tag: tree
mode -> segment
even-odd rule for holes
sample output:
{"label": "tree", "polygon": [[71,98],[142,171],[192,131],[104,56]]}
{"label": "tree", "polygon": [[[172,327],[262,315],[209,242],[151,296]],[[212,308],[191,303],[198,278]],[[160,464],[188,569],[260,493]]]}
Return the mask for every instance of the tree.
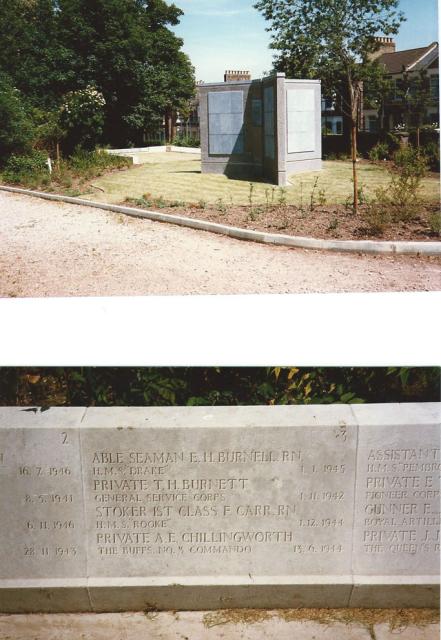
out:
{"label": "tree", "polygon": [[194,92],[194,71],[187,56],[182,51],[182,40],[176,37],[169,27],[177,24],[183,11],[163,0],[1,0],[0,23],[2,42],[0,49],[0,70],[7,74],[33,107],[55,113],[65,102],[66,96],[91,87],[103,95],[105,102],[102,141],[116,145],[127,145],[142,142],[144,133],[157,131],[168,108],[179,109],[180,105],[191,98]]}
{"label": "tree", "polygon": [[144,132],[155,131],[161,125],[166,111],[170,103],[177,108],[181,100],[190,99],[194,91],[194,78],[193,69],[187,56],[181,51],[182,41],[173,34],[168,27],[178,24],[182,11],[162,0],[59,0],[59,39],[71,53],[71,66],[77,79],[77,85],[72,90],[83,89],[89,85],[94,86],[105,98],[104,139],[114,145],[141,143]]}
{"label": "tree", "polygon": [[18,90],[14,88],[8,78],[4,75],[0,74],[0,163],[2,164],[13,153],[18,154],[27,152],[31,149],[34,135],[34,129],[31,121],[28,115],[22,96]]}
{"label": "tree", "polygon": [[408,129],[415,126],[416,134],[417,147],[420,148],[420,130],[424,122],[428,106],[430,105],[432,99],[430,81],[426,70],[421,70],[416,74],[411,74],[408,72],[403,72],[403,78],[400,84],[399,95],[402,97],[405,109],[405,118]]}
{"label": "tree", "polygon": [[10,77],[13,83],[33,106],[44,109],[53,109],[63,94],[73,87],[76,80],[70,64],[70,54],[58,39],[58,15],[55,0],[1,0],[0,23],[0,30],[2,34],[2,45],[0,49],[0,69]]}
{"label": "tree", "polygon": [[267,29],[272,35],[270,47],[280,53],[275,59],[275,68],[295,77],[313,78],[318,77],[322,79],[324,91],[339,95],[344,113],[349,117],[351,128],[351,150],[353,169],[353,205],[354,213],[358,212],[357,155],[357,133],[362,94],[363,83],[378,73],[378,64],[371,56],[380,48],[375,36],[382,34],[386,36],[396,34],[405,16],[397,10],[399,0],[258,0],[255,6],[271,24]]}

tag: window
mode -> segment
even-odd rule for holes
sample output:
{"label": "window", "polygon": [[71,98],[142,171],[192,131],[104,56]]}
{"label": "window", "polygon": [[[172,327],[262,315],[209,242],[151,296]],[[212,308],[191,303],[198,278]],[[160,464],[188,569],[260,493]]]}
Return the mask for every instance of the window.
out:
{"label": "window", "polygon": [[322,99],[322,105],[321,107],[322,111],[334,111],[336,107],[335,102],[335,97],[325,97],[323,98]]}
{"label": "window", "polygon": [[329,135],[343,135],[343,116],[322,116],[322,133],[324,136]]}
{"label": "window", "polygon": [[377,133],[379,129],[379,125],[378,118],[379,117],[371,115],[367,117],[367,131],[371,132],[372,133]]}
{"label": "window", "polygon": [[431,97],[435,99],[439,99],[439,74],[430,76],[430,91]]}

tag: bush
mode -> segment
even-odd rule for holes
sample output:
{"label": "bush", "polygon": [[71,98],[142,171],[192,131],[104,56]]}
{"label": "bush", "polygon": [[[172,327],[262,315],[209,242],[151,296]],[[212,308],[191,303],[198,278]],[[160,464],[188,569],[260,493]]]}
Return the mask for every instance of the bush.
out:
{"label": "bush", "polygon": [[12,154],[21,154],[29,152],[31,150],[34,133],[34,129],[31,120],[26,111],[23,99],[19,91],[13,87],[4,75],[0,75],[0,165],[3,165]]}
{"label": "bush", "polygon": [[47,155],[43,152],[34,150],[27,155],[12,155],[7,162],[3,174],[3,179],[7,182],[14,184],[22,184],[26,186],[35,187],[41,184],[48,184],[50,181],[50,176],[47,164]]}
{"label": "bush", "polygon": [[382,236],[386,228],[391,223],[390,202],[387,193],[387,189],[379,188],[375,192],[375,197],[366,202],[366,206],[363,212],[363,218],[367,225],[367,230],[369,234]]}
{"label": "bush", "polygon": [[363,213],[363,217],[371,233],[381,235],[390,222],[406,222],[418,216],[422,203],[419,194],[421,182],[427,171],[427,162],[425,156],[416,149],[410,146],[398,150],[394,156],[394,169],[391,173],[390,183],[385,187],[376,188],[374,197],[369,200]]}
{"label": "bush", "polygon": [[106,171],[113,168],[118,169],[130,166],[131,162],[129,158],[109,154],[103,151],[89,151],[77,148],[68,161],[69,168],[72,170],[73,174],[84,179],[90,179],[100,175]]}
{"label": "bush", "polygon": [[64,96],[64,102],[61,109],[59,125],[66,133],[65,139],[63,145],[67,153],[71,153],[77,146],[88,150],[92,150],[100,140],[103,131],[105,114],[104,113],[105,101],[103,95],[93,87],[89,86],[84,89],[71,92]]}
{"label": "bush", "polygon": [[224,367],[138,368],[132,367],[78,368],[4,368],[0,368],[0,404],[30,406],[110,406],[227,405],[320,404],[372,402],[434,402],[439,400],[440,371],[438,367],[338,368],[302,368],[286,367],[278,368]]}
{"label": "bush", "polygon": [[399,174],[405,177],[423,178],[427,172],[427,161],[423,153],[422,153],[417,149],[409,145],[409,146],[401,148],[395,153],[393,157],[395,168],[398,169]]}
{"label": "bush", "polygon": [[440,171],[440,146],[438,142],[432,141],[426,144],[423,148],[423,152],[427,161],[427,163],[431,171],[438,172]]}
{"label": "bush", "polygon": [[200,148],[200,140],[196,137],[181,135],[177,135],[172,141],[172,145],[176,146],[196,148]]}
{"label": "bush", "polygon": [[399,150],[394,157],[395,171],[392,175],[392,178],[385,195],[389,202],[393,220],[398,222],[403,221],[407,221],[417,216],[422,203],[419,196],[419,192],[422,180],[427,172],[427,162],[425,156],[411,146]]}
{"label": "bush", "polygon": [[429,225],[431,233],[439,236],[441,233],[441,215],[439,211],[432,213],[429,219]]}
{"label": "bush", "polygon": [[71,158],[62,160],[59,164],[54,162],[52,175],[48,172],[47,159],[47,154],[41,151],[33,150],[30,154],[19,156],[13,155],[9,160],[3,173],[3,179],[7,182],[33,188],[40,188],[49,186],[57,188],[71,188],[74,178],[79,179],[80,183],[93,178],[113,168],[118,169],[127,167],[131,164],[130,159],[116,156],[97,151],[90,152],[83,150],[77,150]]}
{"label": "bush", "polygon": [[371,161],[376,162],[388,159],[389,155],[389,148],[386,142],[382,143],[379,142],[371,149],[368,155]]}

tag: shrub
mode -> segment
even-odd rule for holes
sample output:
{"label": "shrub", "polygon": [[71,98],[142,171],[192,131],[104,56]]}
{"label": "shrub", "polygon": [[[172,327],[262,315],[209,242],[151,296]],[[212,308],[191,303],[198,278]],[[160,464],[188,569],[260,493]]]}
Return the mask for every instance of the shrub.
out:
{"label": "shrub", "polygon": [[387,191],[387,188],[378,188],[375,192],[375,196],[367,202],[362,214],[367,226],[368,233],[381,236],[391,221],[390,207],[390,203]]}
{"label": "shrub", "polygon": [[107,170],[114,168],[117,169],[129,166],[131,162],[129,158],[114,155],[98,151],[88,151],[83,149],[77,148],[68,161],[69,167],[75,175],[84,179],[90,179],[100,175]]}
{"label": "shrub", "polygon": [[392,178],[385,195],[388,198],[393,220],[398,222],[403,221],[408,221],[416,216],[421,206],[421,201],[419,196],[419,192],[422,180],[427,172],[427,162],[425,156],[412,147],[409,146],[399,150],[394,157],[395,171],[392,175]]}
{"label": "shrub", "polygon": [[441,215],[439,211],[431,214],[429,218],[429,227],[432,234],[440,236],[441,232]]}
{"label": "shrub", "polygon": [[398,150],[394,156],[394,170],[391,174],[390,183],[384,188],[376,188],[374,197],[367,202],[363,216],[371,233],[382,234],[386,226],[391,222],[405,222],[417,217],[422,204],[419,194],[421,182],[427,171],[426,157],[411,146]]}
{"label": "shrub", "polygon": [[423,148],[423,152],[430,170],[436,172],[440,172],[440,146],[438,142],[432,141],[426,144]]}
{"label": "shrub", "polygon": [[395,167],[398,170],[399,174],[405,177],[423,178],[426,174],[427,170],[427,161],[424,155],[417,149],[409,145],[409,146],[401,148],[395,153],[393,158]]}
{"label": "shrub", "polygon": [[4,164],[11,154],[19,154],[28,153],[32,147],[34,132],[34,128],[31,120],[25,108],[24,102],[20,92],[11,85],[9,81],[4,75],[0,75],[0,164]]}
{"label": "shrub", "polygon": [[388,159],[389,155],[389,148],[386,142],[380,143],[379,141],[369,152],[369,158],[371,161],[376,162]]}
{"label": "shrub", "polygon": [[68,154],[78,146],[88,150],[92,150],[100,140],[103,131],[105,114],[104,113],[105,101],[103,95],[91,86],[65,94],[61,109],[59,125],[66,133],[64,145]]}
{"label": "shrub", "polygon": [[6,163],[3,173],[3,177],[5,181],[14,184],[22,184],[28,186],[38,186],[42,184],[48,184],[50,181],[50,176],[47,164],[47,155],[43,152],[34,150],[26,155],[17,155],[13,154]]}
{"label": "shrub", "polygon": [[177,135],[172,141],[172,145],[176,146],[196,148],[200,148],[200,141],[197,137],[182,135]]}

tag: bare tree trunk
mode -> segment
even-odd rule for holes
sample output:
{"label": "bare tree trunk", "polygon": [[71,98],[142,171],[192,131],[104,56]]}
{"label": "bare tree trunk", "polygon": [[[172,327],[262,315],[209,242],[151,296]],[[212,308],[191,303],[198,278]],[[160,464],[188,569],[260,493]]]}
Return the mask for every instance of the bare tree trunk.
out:
{"label": "bare tree trunk", "polygon": [[420,127],[418,126],[416,131],[416,135],[417,147],[419,150],[420,146]]}
{"label": "bare tree trunk", "polygon": [[58,141],[57,140],[56,147],[56,156],[58,172],[60,169],[60,145]]}
{"label": "bare tree trunk", "polygon": [[173,132],[172,131],[172,113],[170,109],[167,109],[165,115],[165,139],[166,143],[170,143],[172,139]]}
{"label": "bare tree trunk", "polygon": [[351,150],[353,170],[353,213],[356,215],[358,212],[358,182],[357,165],[356,167],[357,159],[357,125],[356,121],[352,120],[351,129]]}

